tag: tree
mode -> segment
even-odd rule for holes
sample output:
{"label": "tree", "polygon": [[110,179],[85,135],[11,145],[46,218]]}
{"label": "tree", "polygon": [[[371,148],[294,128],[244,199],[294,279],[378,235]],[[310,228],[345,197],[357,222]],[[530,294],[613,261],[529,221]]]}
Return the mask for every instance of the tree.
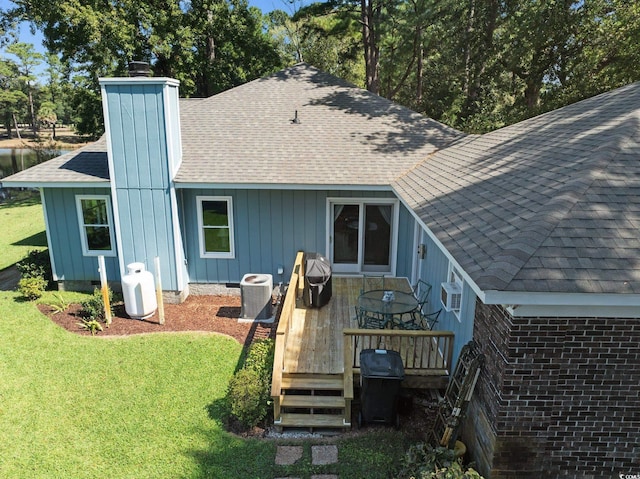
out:
{"label": "tree", "polygon": [[66,69],[57,55],[49,54],[46,57],[47,66],[46,71],[46,87],[43,92],[45,97],[49,99],[41,103],[39,114],[41,121],[52,127],[52,137],[55,141],[57,137],[56,132],[56,126],[59,118],[58,113],[63,111],[62,105],[64,102],[64,83],[66,83]]}
{"label": "tree", "polygon": [[91,92],[74,90],[74,103],[79,116],[77,125],[80,132],[87,133],[89,128],[95,128],[94,135],[100,134],[103,129],[99,101],[98,77],[126,75],[129,60],[150,61],[154,74],[180,79],[182,95],[207,96],[279,69],[282,62],[273,41],[265,32],[264,20],[259,10],[248,7],[246,0],[190,0],[183,2],[172,0],[118,0],[103,2],[51,2],[47,0],[15,0],[16,7],[11,16],[29,21],[43,30],[47,50],[60,53],[62,63],[74,67],[75,73],[72,83],[78,88],[90,88]]}
{"label": "tree", "polygon": [[19,76],[17,65],[13,61],[6,59],[0,59],[0,111],[2,111],[2,115],[7,133],[8,138],[12,138],[12,132],[11,123],[14,123],[18,137],[19,131],[16,116],[17,113],[22,110],[23,106],[27,101],[27,97],[21,89],[17,80]]}
{"label": "tree", "polygon": [[361,54],[359,16],[352,8],[328,3],[316,3],[299,9],[290,16],[280,9],[269,13],[269,33],[275,38],[281,50],[281,56],[291,62],[307,62],[322,70],[356,84],[364,85],[364,63]]}
{"label": "tree", "polygon": [[25,87],[28,100],[31,125],[34,137],[34,139],[37,135],[37,130],[36,111],[34,103],[34,83],[37,78],[33,70],[42,63],[43,55],[36,52],[33,45],[21,42],[17,42],[12,44],[5,48],[6,52],[15,55],[19,61],[16,63],[18,74],[18,81]]}

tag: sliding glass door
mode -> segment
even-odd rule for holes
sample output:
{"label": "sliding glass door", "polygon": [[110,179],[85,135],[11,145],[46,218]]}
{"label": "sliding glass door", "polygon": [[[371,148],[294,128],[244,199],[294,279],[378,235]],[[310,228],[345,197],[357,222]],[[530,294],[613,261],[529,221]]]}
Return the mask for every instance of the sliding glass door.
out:
{"label": "sliding glass door", "polygon": [[392,273],[393,267],[394,242],[397,220],[397,205],[395,201],[356,201],[342,202],[338,200],[329,202],[330,222],[330,236],[329,241],[334,273],[363,273],[367,272],[386,273]]}

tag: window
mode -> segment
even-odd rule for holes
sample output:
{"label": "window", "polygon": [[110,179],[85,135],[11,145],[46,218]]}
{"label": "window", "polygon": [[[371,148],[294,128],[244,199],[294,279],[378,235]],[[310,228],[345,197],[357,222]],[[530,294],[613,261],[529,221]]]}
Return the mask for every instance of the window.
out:
{"label": "window", "polygon": [[201,197],[197,197],[200,246],[201,257],[210,258],[234,258],[233,215],[231,197]]}
{"label": "window", "polygon": [[77,209],[83,253],[86,256],[115,256],[111,214],[110,197],[105,195],[95,196],[78,195],[76,198]]}

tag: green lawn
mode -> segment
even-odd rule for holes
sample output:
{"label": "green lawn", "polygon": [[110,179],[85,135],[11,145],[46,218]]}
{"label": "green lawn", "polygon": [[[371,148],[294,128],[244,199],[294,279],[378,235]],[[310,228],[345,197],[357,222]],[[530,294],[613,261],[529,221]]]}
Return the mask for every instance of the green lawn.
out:
{"label": "green lawn", "polygon": [[44,223],[44,218],[39,194],[28,192],[14,194],[15,199],[7,203],[0,204],[0,253],[0,270],[12,265],[25,257],[30,250],[39,249],[45,249],[47,245]]}
{"label": "green lawn", "polygon": [[[402,439],[398,432],[381,432],[339,441],[339,465],[312,466],[307,443],[304,460],[293,466],[278,466],[274,464],[276,441],[242,439],[227,433],[221,426],[221,400],[241,354],[241,346],[233,339],[217,335],[195,334],[162,334],[113,339],[79,336],[61,329],[38,311],[35,304],[22,301],[16,292],[0,291],[0,429],[3,439],[0,443],[0,476],[14,479],[59,478],[271,478],[289,475],[308,479],[312,474],[337,473],[341,479],[388,478],[402,452]],[[51,292],[44,298],[52,301]]]}

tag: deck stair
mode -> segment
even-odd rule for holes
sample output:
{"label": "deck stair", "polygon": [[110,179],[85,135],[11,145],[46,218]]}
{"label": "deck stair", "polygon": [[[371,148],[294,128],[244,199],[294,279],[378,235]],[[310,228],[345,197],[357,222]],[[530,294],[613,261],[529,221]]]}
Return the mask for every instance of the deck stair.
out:
{"label": "deck stair", "polygon": [[344,379],[342,374],[323,375],[301,374],[291,374],[283,373],[281,384],[280,409],[280,417],[275,419],[274,423],[277,428],[341,429],[350,427],[350,413],[351,401],[344,397]]}

